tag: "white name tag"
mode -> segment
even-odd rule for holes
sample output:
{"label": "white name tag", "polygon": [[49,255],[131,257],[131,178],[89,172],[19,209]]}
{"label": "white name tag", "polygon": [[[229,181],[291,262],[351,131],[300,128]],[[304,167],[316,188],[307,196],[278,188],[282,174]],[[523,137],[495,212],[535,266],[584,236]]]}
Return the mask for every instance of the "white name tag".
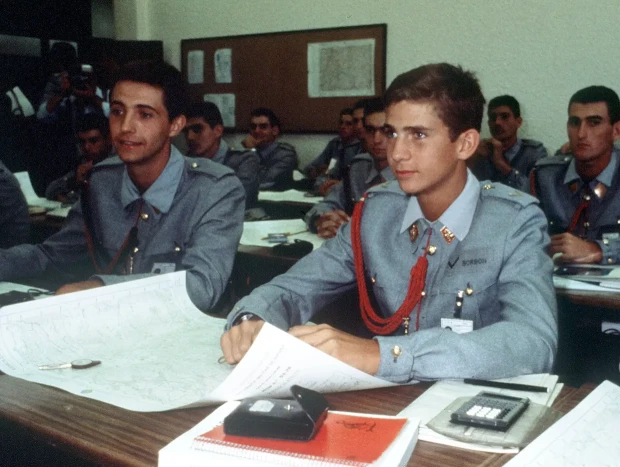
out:
{"label": "white name tag", "polygon": [[473,329],[473,321],[453,318],[441,318],[441,328],[451,330],[459,334],[464,333],[471,332]]}
{"label": "white name tag", "polygon": [[154,263],[151,270],[151,273],[158,274],[162,274],[167,273],[174,272],[176,267],[174,263]]}

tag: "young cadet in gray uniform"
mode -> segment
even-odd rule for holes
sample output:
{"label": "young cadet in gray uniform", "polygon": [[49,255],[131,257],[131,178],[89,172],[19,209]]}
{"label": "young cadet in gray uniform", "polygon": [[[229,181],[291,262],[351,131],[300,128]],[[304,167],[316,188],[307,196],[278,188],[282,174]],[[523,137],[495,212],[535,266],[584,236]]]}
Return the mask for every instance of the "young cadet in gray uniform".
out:
{"label": "young cadet in gray uniform", "polygon": [[579,91],[572,96],[569,103],[567,129],[570,147],[573,155],[555,156],[539,161],[532,174],[532,188],[548,218],[551,236],[550,253],[555,256],[556,261],[569,262],[615,264],[620,263],[620,151],[614,147],[614,139],[620,137],[620,100],[614,91],[603,86],[590,86]]}
{"label": "young cadet in gray uniform", "polygon": [[547,151],[541,142],[529,139],[518,138],[517,134],[522,122],[519,103],[513,96],[503,95],[491,99],[488,105],[488,123],[492,138],[482,141],[474,157],[470,158],[467,164],[479,180],[486,180],[497,181],[525,192],[529,193],[529,175],[537,161],[548,156]]}
{"label": "young cadet in gray uniform", "polygon": [[112,146],[109,134],[108,118],[96,113],[91,113],[82,117],[78,124],[76,136],[82,160],[78,166],[63,176],[51,182],[46,189],[45,195],[47,199],[65,202],[73,202],[77,201],[81,189],[88,179],[88,175],[93,166],[111,155]]}
{"label": "young cadet in gray uniform", "polygon": [[324,199],[310,210],[304,217],[309,230],[323,238],[330,238],[335,236],[340,225],[349,221],[355,204],[370,187],[394,178],[387,160],[387,138],[382,130],[385,123],[385,109],[382,97],[366,100],[363,119],[365,126],[365,132],[363,136],[365,144],[371,154],[366,153],[355,156],[351,162],[347,176],[336,185],[332,187]]}
{"label": "young cadet in gray uniform", "polygon": [[271,109],[265,108],[258,108],[251,111],[250,134],[242,142],[244,147],[255,150],[260,158],[261,166],[259,176],[259,190],[285,190],[293,184],[293,171],[298,167],[298,160],[295,148],[291,145],[277,140],[281,130],[279,119]]}
{"label": "young cadet in gray uniform", "polygon": [[233,150],[222,138],[224,127],[222,117],[218,108],[213,102],[198,102],[191,105],[186,113],[187,120],[184,132],[188,146],[188,155],[194,157],[203,157],[231,168],[244,186],[246,197],[245,210],[256,208],[259,184],[260,159],[256,152],[247,150]]}
{"label": "young cadet in gray uniform", "polygon": [[[355,135],[355,130],[353,122],[353,109],[349,108],[341,109],[339,124],[339,136],[330,140],[322,152],[311,162],[304,168],[304,172],[312,179],[316,179],[319,185],[326,180],[326,175],[332,180],[340,180],[343,175],[343,168],[348,167],[356,155],[362,153],[362,143]],[[328,168],[333,159],[336,162],[328,172]]]}
{"label": "young cadet in gray uniform", "polygon": [[[447,63],[422,66],[397,77],[385,94],[389,162],[397,181],[376,186],[357,204],[351,222],[339,229],[338,234],[283,274],[241,300],[228,316],[227,331],[220,341],[227,362],[237,363],[249,348],[265,320],[346,363],[368,373],[393,381],[467,377],[494,378],[551,371],[557,346],[556,302],[552,281],[553,263],[545,251],[549,243],[544,215],[533,197],[504,185],[478,182],[464,164],[478,146],[484,99],[474,75]],[[366,340],[324,325],[304,325],[326,302],[358,285],[363,321],[376,337]]]}
{"label": "young cadet in gray uniform", "polygon": [[28,242],[30,238],[30,221],[27,203],[18,181],[15,177],[1,161],[0,163],[0,248],[6,248]]}
{"label": "young cadet in gray uniform", "polygon": [[181,132],[185,125],[184,106],[184,87],[181,75],[175,68],[162,62],[135,62],[124,66],[112,91],[110,123],[111,137],[119,157],[113,157],[93,167],[87,190],[82,193],[80,202],[74,205],[63,228],[40,245],[24,245],[0,251],[0,280],[10,280],[42,273],[48,269],[69,270],[77,263],[91,258],[96,275],[85,281],[65,285],[58,290],[59,294],[92,288],[176,270],[187,270],[187,284],[188,294],[196,306],[203,310],[211,309],[218,301],[228,283],[238,242],[242,231],[244,194],[242,185],[231,170],[208,160],[187,160],[171,143],[171,138]]}

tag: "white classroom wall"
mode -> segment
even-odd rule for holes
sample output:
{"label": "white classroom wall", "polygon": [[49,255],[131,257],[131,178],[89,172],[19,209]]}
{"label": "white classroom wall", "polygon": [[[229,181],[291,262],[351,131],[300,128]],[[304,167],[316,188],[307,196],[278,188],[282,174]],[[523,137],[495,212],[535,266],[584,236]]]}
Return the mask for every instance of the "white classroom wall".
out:
{"label": "white classroom wall", "polygon": [[[180,40],[185,39],[382,23],[387,23],[387,83],[402,72],[425,63],[444,61],[459,64],[476,72],[487,99],[503,93],[513,94],[520,102],[524,121],[520,136],[541,140],[552,152],[566,140],[565,120],[568,99],[576,90],[591,84],[603,84],[620,92],[620,0],[373,0],[342,0],[338,2],[321,0],[131,0],[114,0],[116,39],[163,39],[165,59],[180,68]],[[286,138],[296,145],[304,162],[320,151],[327,140],[327,135],[293,135]],[[488,135],[488,128],[483,121],[483,135]]]}

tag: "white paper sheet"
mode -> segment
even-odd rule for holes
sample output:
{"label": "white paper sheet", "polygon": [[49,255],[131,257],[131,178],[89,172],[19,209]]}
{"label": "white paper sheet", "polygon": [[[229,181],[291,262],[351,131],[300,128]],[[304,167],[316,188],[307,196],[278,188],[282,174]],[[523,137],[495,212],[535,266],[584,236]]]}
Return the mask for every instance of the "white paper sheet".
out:
{"label": "white paper sheet", "polygon": [[63,203],[56,201],[51,201],[44,198],[40,198],[35,192],[30,180],[28,172],[18,172],[14,174],[18,181],[21,189],[25,197],[29,207],[40,207],[49,210],[60,208]]}
{"label": "white paper sheet", "polygon": [[204,52],[201,50],[193,50],[188,52],[187,59],[187,68],[188,72],[187,77],[189,84],[202,84],[204,81]]}
{"label": "white paper sheet", "polygon": [[223,48],[215,51],[214,56],[214,77],[216,83],[232,83],[232,49],[228,48]]}
{"label": "white paper sheet", "polygon": [[548,429],[506,464],[507,467],[545,467],[553,465],[567,467],[584,467],[617,466],[620,459],[620,387],[606,380],[601,384],[571,411]]}
{"label": "white paper sheet", "polygon": [[290,244],[296,239],[308,241],[312,243],[315,249],[320,247],[326,241],[317,235],[307,231],[307,227],[304,221],[300,219],[292,219],[288,220],[258,221],[244,223],[244,230],[240,242],[242,245],[274,247],[275,243],[269,243],[266,239],[269,233],[284,233],[295,234],[288,236]]}
{"label": "white paper sheet", "polygon": [[[136,411],[159,411],[193,405],[205,405],[257,395],[286,395],[292,383],[323,391],[351,390],[394,385],[388,382],[365,374],[321,352],[280,330],[266,324],[243,361],[234,368],[217,362],[222,354],[219,344],[225,321],[202,314],[190,301],[185,288],[185,272],[177,272],[0,308],[0,370],[12,376],[57,387],[73,393]],[[38,369],[39,365],[63,363],[82,358],[100,360],[103,364],[84,370],[71,369],[43,371]]]}
{"label": "white paper sheet", "polygon": [[400,416],[417,417],[421,420],[419,439],[427,441],[472,450],[506,453],[515,453],[519,450],[515,448],[495,448],[487,446],[457,441],[435,432],[425,425],[456,399],[460,397],[474,396],[483,390],[487,390],[506,395],[518,397],[528,397],[532,402],[547,406],[551,405],[561,390],[562,384],[557,384],[558,376],[546,374],[536,374],[496,380],[498,381],[540,386],[546,386],[550,391],[546,393],[541,393],[517,391],[465,384],[461,380],[445,381],[438,381],[413,402],[399,413]]}
{"label": "white paper sheet", "polygon": [[279,192],[273,191],[260,191],[258,197],[259,201],[284,202],[294,202],[310,204],[315,204],[321,201],[324,198],[315,196],[306,196],[306,193],[298,190],[291,189],[286,191]]}

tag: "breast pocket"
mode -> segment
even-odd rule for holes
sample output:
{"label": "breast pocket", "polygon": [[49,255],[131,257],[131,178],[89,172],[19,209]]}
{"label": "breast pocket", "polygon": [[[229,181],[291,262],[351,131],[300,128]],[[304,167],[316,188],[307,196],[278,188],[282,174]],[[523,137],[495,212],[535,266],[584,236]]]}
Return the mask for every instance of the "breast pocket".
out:
{"label": "breast pocket", "polygon": [[442,318],[454,318],[458,308],[460,308],[460,319],[473,321],[473,329],[479,329],[499,320],[500,305],[497,296],[497,276],[488,272],[488,268],[481,270],[472,269],[465,271],[460,270],[445,274],[433,293],[433,308],[442,311],[434,316],[432,325],[439,326]]}

